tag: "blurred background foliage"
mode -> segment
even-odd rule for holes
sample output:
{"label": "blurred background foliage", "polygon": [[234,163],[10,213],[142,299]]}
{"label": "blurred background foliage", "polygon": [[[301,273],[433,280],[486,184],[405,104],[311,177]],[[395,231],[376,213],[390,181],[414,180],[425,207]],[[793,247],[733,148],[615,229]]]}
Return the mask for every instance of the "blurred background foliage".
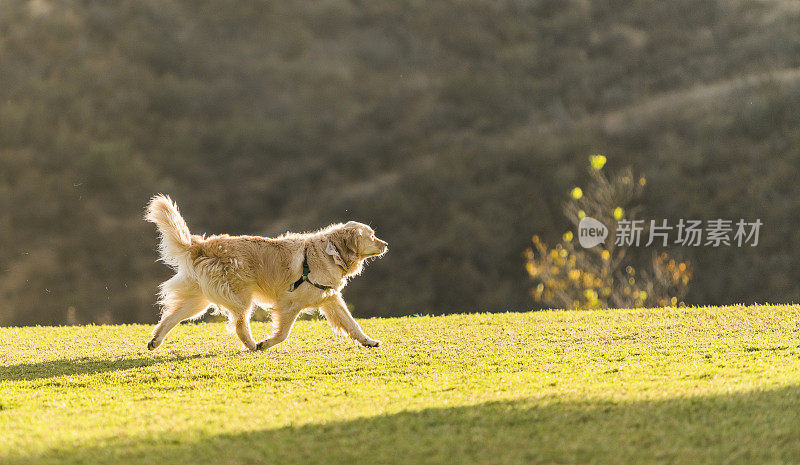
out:
{"label": "blurred background foliage", "polygon": [[[665,228],[661,221],[642,219],[642,206],[638,204],[646,185],[646,177],[636,177],[629,167],[609,177],[603,169],[608,159],[603,154],[589,156],[589,184],[586,188],[574,187],[564,205],[564,214],[572,224],[572,228],[564,233],[560,242],[550,249],[536,234],[532,237],[533,246],[525,250],[526,269],[535,283],[531,292],[534,300],[553,308],[580,309],[635,308],[685,305],[683,298],[688,292],[692,271],[690,263],[677,260],[658,247],[671,247],[678,238]],[[596,241],[587,236],[583,238],[592,241],[581,242],[581,230],[591,228],[606,227],[607,238],[596,235]],[[641,231],[631,226],[641,220]],[[585,218],[588,223],[582,229],[580,224]]]}
{"label": "blurred background foliage", "polygon": [[610,154],[609,170],[630,166],[649,180],[641,201],[651,218],[761,219],[764,224],[757,248],[690,248],[681,252],[692,264],[694,274],[687,304],[800,301],[800,240],[797,213],[800,202],[800,9],[797,2],[736,0],[534,1],[471,0],[467,2],[246,0],[172,1],[4,0],[0,10],[0,324],[28,324],[155,321],[155,288],[170,272],[156,261],[154,229],[140,218],[151,194],[164,191],[176,198],[193,232],[279,234],[348,219],[367,221],[391,244],[391,251],[346,288],[356,316],[536,309],[523,254],[533,233],[554,244],[570,226],[559,206],[573,185],[584,185],[586,156],[595,152]]}

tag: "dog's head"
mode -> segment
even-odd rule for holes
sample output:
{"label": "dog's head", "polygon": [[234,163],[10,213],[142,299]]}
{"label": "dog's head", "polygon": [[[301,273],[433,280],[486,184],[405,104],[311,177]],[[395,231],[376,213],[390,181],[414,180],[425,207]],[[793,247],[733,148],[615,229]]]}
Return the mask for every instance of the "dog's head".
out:
{"label": "dog's head", "polygon": [[331,230],[326,251],[340,267],[344,269],[347,275],[352,275],[360,273],[365,259],[382,256],[388,251],[388,244],[375,236],[374,230],[368,225],[350,220],[347,224],[336,226]]}

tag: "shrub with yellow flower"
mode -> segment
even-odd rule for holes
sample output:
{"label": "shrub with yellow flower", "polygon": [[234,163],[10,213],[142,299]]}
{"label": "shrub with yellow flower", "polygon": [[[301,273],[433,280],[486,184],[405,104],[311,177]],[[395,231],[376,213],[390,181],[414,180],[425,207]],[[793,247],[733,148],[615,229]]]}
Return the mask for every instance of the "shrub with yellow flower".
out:
{"label": "shrub with yellow flower", "polygon": [[683,304],[682,299],[686,294],[693,273],[689,263],[677,261],[664,252],[646,258],[638,257],[630,247],[615,245],[616,222],[624,218],[634,220],[640,210],[635,202],[641,195],[646,184],[644,176],[635,177],[629,167],[610,179],[602,172],[607,160],[605,156],[596,154],[589,157],[589,173],[591,180],[585,191],[580,187],[575,187],[570,191],[568,200],[564,205],[564,213],[576,227],[588,215],[609,227],[609,240],[586,250],[577,245],[572,230],[562,234],[562,242],[550,249],[537,235],[533,237],[533,246],[525,251],[527,272],[536,283],[531,293],[535,301],[547,306],[574,309],[616,308],[651,306],[675,306]]}

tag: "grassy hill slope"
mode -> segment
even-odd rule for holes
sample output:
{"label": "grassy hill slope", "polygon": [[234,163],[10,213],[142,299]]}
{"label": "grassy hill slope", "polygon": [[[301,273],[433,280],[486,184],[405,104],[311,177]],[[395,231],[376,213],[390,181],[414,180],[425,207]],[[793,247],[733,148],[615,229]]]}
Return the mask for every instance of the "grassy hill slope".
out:
{"label": "grassy hill slope", "polygon": [[[0,328],[0,461],[5,464],[128,463],[529,463],[533,462],[660,463],[783,463],[800,461],[800,309],[796,306],[739,307],[464,315],[362,320],[366,331],[385,341],[382,347],[370,351],[333,336],[324,321],[301,321],[288,341],[265,353],[247,353],[218,323],[180,325],[158,353],[144,351],[149,327],[139,326]],[[264,335],[268,327],[258,322],[253,331]]]}

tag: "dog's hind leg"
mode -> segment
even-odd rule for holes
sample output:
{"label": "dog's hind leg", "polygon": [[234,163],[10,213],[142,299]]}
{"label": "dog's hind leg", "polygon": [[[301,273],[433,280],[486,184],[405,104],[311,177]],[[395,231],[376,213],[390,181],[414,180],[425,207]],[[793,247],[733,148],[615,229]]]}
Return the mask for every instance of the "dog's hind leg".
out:
{"label": "dog's hind leg", "polygon": [[380,341],[372,339],[365,334],[359,324],[354,320],[343,299],[340,294],[335,294],[323,301],[320,309],[335,332],[346,335],[365,346],[370,347],[376,347],[380,345]]}
{"label": "dog's hind leg", "polygon": [[161,301],[164,306],[161,320],[154,329],[152,338],[147,346],[149,350],[153,350],[160,346],[167,334],[180,322],[197,316],[204,312],[210,304],[201,294],[173,292],[165,292]]}
{"label": "dog's hind leg", "polygon": [[265,350],[284,341],[288,337],[295,322],[301,310],[301,308],[291,307],[285,310],[273,309],[271,312],[273,331],[272,335],[268,338],[257,343],[257,350]]}
{"label": "dog's hind leg", "polygon": [[247,310],[240,313],[236,313],[235,316],[236,319],[234,323],[237,335],[249,350],[256,350],[256,343],[252,336],[250,325],[250,318],[251,314],[249,310]]}
{"label": "dog's hind leg", "polygon": [[222,290],[218,289],[214,289],[214,294],[211,299],[212,302],[220,307],[224,308],[229,320],[228,325],[228,330],[234,330],[240,339],[249,350],[256,350],[256,344],[252,336],[250,328],[250,320],[253,310],[252,292],[248,290],[240,290],[236,292],[231,292],[229,287],[225,286]]}

